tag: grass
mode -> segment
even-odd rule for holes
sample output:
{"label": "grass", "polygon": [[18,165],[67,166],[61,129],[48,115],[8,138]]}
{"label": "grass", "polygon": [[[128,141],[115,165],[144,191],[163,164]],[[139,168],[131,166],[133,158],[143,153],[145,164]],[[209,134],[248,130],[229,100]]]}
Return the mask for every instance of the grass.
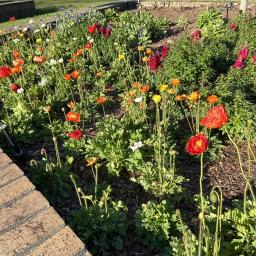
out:
{"label": "grass", "polygon": [[[47,20],[51,19],[60,12],[60,8],[65,8],[72,9],[76,11],[82,10],[89,7],[93,7],[99,5],[109,2],[121,1],[119,0],[65,0],[35,0],[35,3],[36,11],[34,16],[21,18],[16,20],[16,21],[11,23],[8,21],[0,23],[0,30],[7,29],[18,26],[25,26],[32,18],[36,23],[39,20],[47,21]],[[0,0],[0,4],[2,2],[11,2],[16,0]]]}

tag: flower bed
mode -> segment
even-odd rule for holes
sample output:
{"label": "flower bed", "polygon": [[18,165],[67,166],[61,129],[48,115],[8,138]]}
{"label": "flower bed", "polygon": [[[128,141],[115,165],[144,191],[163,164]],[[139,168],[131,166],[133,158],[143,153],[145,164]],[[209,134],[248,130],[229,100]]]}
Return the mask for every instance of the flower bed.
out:
{"label": "flower bed", "polygon": [[[16,142],[27,151],[26,167],[28,175],[36,186],[58,210],[95,255],[132,255],[138,253],[145,255],[254,255],[256,250],[254,181],[255,175],[255,98],[256,94],[255,65],[256,42],[254,37],[255,21],[239,16],[233,21],[226,24],[217,10],[203,11],[197,21],[197,29],[170,45],[166,44],[156,50],[149,48],[149,44],[164,37],[169,27],[167,20],[155,17],[146,12],[121,13],[109,9],[105,13],[91,12],[84,16],[75,17],[70,13],[65,13],[65,22],[58,24],[54,30],[44,24],[37,28],[31,28],[1,37],[0,74],[1,118],[8,126]],[[221,164],[221,156],[228,144],[235,156],[235,168],[228,176],[232,177],[239,173],[240,191],[236,195],[243,195],[243,199],[228,201],[221,182],[215,182],[213,186],[207,186],[205,173],[213,161]],[[6,144],[5,137],[1,134],[0,144]]]}

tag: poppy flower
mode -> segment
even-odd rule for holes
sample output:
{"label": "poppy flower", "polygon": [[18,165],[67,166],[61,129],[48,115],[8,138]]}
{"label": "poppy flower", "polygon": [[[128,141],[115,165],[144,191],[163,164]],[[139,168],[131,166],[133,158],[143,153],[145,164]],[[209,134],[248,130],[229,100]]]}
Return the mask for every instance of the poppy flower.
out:
{"label": "poppy flower", "polygon": [[169,51],[169,47],[166,45],[165,44],[162,48],[161,54],[162,58],[163,61],[166,57]]}
{"label": "poppy flower", "polygon": [[107,97],[103,96],[99,96],[101,97],[97,98],[96,102],[99,104],[105,104],[103,103],[107,102]]}
{"label": "poppy flower", "polygon": [[230,23],[229,25],[229,29],[235,31],[237,30],[237,24],[235,23]]}
{"label": "poppy flower", "polygon": [[136,81],[136,82],[133,83],[132,87],[134,88],[138,88],[142,85],[140,83]]}
{"label": "poppy flower", "polygon": [[75,62],[75,58],[72,58],[67,61],[70,63],[71,63]]}
{"label": "poppy flower", "polygon": [[22,67],[21,66],[17,66],[12,68],[11,69],[11,74],[18,74],[22,72]]}
{"label": "poppy flower", "polygon": [[182,101],[187,99],[187,95],[183,94],[179,95],[177,95],[176,98],[177,100]]}
{"label": "poppy flower", "polygon": [[97,30],[99,34],[103,34],[104,32],[104,27],[99,25],[97,26]]}
{"label": "poppy flower", "polygon": [[187,96],[188,99],[192,101],[196,101],[200,99],[200,93],[198,91],[194,91],[190,93],[191,94]]}
{"label": "poppy flower", "polygon": [[152,49],[148,48],[146,50],[146,54],[149,55],[151,55],[153,53]]}
{"label": "poppy flower", "polygon": [[202,36],[202,34],[201,30],[197,29],[193,31],[191,35],[192,41],[195,42],[200,40]]}
{"label": "poppy flower", "polygon": [[93,25],[91,25],[87,27],[87,29],[90,34],[94,34],[96,30],[96,27]]}
{"label": "poppy flower", "polygon": [[234,68],[237,69],[241,69],[245,67],[245,64],[243,60],[237,59],[233,65]]}
{"label": "poppy flower", "polygon": [[46,60],[47,59],[43,56],[34,56],[33,61],[36,63],[44,63]]}
{"label": "poppy flower", "polygon": [[9,77],[11,73],[11,69],[7,66],[4,66],[0,68],[0,78],[4,78]]}
{"label": "poppy flower", "polygon": [[92,48],[92,44],[89,42],[88,41],[85,45],[85,48],[89,50],[90,49]]}
{"label": "poppy flower", "polygon": [[76,112],[68,112],[66,115],[66,120],[72,122],[76,123],[80,122],[80,114]]}
{"label": "poppy flower", "polygon": [[200,124],[201,125],[207,128],[220,128],[225,125],[228,121],[228,114],[224,106],[222,105],[217,105],[208,111],[205,117],[201,119]]}
{"label": "poppy flower", "polygon": [[159,91],[162,92],[167,90],[168,89],[168,85],[164,84],[159,86]]}
{"label": "poppy flower", "polygon": [[171,85],[176,86],[180,85],[180,80],[176,78],[175,78],[171,80]]}
{"label": "poppy flower", "polygon": [[244,47],[239,51],[238,56],[239,61],[240,60],[244,60],[248,58],[249,54],[249,49],[246,47]]}
{"label": "poppy flower", "polygon": [[9,21],[13,22],[14,21],[16,20],[15,16],[11,16],[9,19]]}
{"label": "poppy flower", "polygon": [[207,102],[211,104],[217,103],[216,102],[220,99],[215,95],[211,95],[207,97]]}
{"label": "poppy flower", "polygon": [[154,72],[155,71],[156,71],[161,64],[161,55],[160,53],[156,53],[150,57],[149,60],[149,64],[150,70]]}
{"label": "poppy flower", "polygon": [[153,100],[155,104],[158,104],[161,100],[162,97],[160,95],[156,95],[156,94],[152,96],[152,100]]}
{"label": "poppy flower", "polygon": [[191,137],[187,142],[186,147],[186,151],[191,155],[199,155],[203,153],[207,150],[209,142],[208,141],[207,137],[204,137],[206,136],[202,134],[198,134],[196,135]]}
{"label": "poppy flower", "polygon": [[68,137],[72,139],[78,140],[82,138],[84,134],[81,130],[75,130],[73,131],[68,133]]}
{"label": "poppy flower", "polygon": [[13,63],[14,67],[20,66],[24,65],[25,61],[24,60],[20,58],[15,58],[17,59],[13,60]]}
{"label": "poppy flower", "polygon": [[71,79],[71,75],[69,74],[65,74],[64,76],[64,80],[69,81]]}
{"label": "poppy flower", "polygon": [[10,83],[10,88],[12,91],[17,93],[18,89],[22,88],[17,84],[15,83],[11,84]]}
{"label": "poppy flower", "polygon": [[252,58],[252,62],[255,66],[256,62],[256,56],[255,54]]}
{"label": "poppy flower", "polygon": [[78,79],[79,77],[79,71],[73,71],[70,75],[73,77],[71,78]]}
{"label": "poppy flower", "polygon": [[147,93],[149,90],[149,86],[148,85],[144,85],[140,87],[139,90],[141,93]]}
{"label": "poppy flower", "polygon": [[15,49],[12,53],[12,56],[16,59],[20,57],[20,52],[16,50]]}
{"label": "poppy flower", "polygon": [[111,33],[111,28],[107,27],[106,30],[105,28],[103,33],[106,38],[110,37]]}

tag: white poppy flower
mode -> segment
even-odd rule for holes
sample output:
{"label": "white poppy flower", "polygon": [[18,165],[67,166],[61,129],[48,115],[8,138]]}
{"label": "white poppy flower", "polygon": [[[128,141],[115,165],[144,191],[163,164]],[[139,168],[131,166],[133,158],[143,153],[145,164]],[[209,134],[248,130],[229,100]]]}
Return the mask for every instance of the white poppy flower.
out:
{"label": "white poppy flower", "polygon": [[23,94],[24,90],[23,88],[19,88],[17,91],[17,93],[21,94],[22,92]]}
{"label": "white poppy flower", "polygon": [[58,61],[59,63],[63,63],[64,62],[63,58],[60,58]]}
{"label": "white poppy flower", "polygon": [[130,150],[131,148],[133,152],[139,148],[140,148],[144,145],[143,144],[140,140],[139,142],[135,142],[131,147],[130,145]]}
{"label": "white poppy flower", "polygon": [[135,98],[134,102],[135,101],[137,103],[138,103],[142,102],[143,98],[142,96],[140,97]]}
{"label": "white poppy flower", "polygon": [[35,21],[32,19],[31,19],[29,20],[29,24],[31,24]]}

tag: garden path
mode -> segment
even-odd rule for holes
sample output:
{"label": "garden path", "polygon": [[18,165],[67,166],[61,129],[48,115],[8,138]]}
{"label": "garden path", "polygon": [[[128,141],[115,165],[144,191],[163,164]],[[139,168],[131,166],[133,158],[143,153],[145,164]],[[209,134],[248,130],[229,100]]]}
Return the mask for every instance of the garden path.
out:
{"label": "garden path", "polygon": [[42,194],[36,190],[34,186],[17,165],[13,163],[11,159],[0,149],[0,255],[3,256],[87,256],[91,255],[86,249],[84,244],[66,224],[53,208],[49,204]]}

